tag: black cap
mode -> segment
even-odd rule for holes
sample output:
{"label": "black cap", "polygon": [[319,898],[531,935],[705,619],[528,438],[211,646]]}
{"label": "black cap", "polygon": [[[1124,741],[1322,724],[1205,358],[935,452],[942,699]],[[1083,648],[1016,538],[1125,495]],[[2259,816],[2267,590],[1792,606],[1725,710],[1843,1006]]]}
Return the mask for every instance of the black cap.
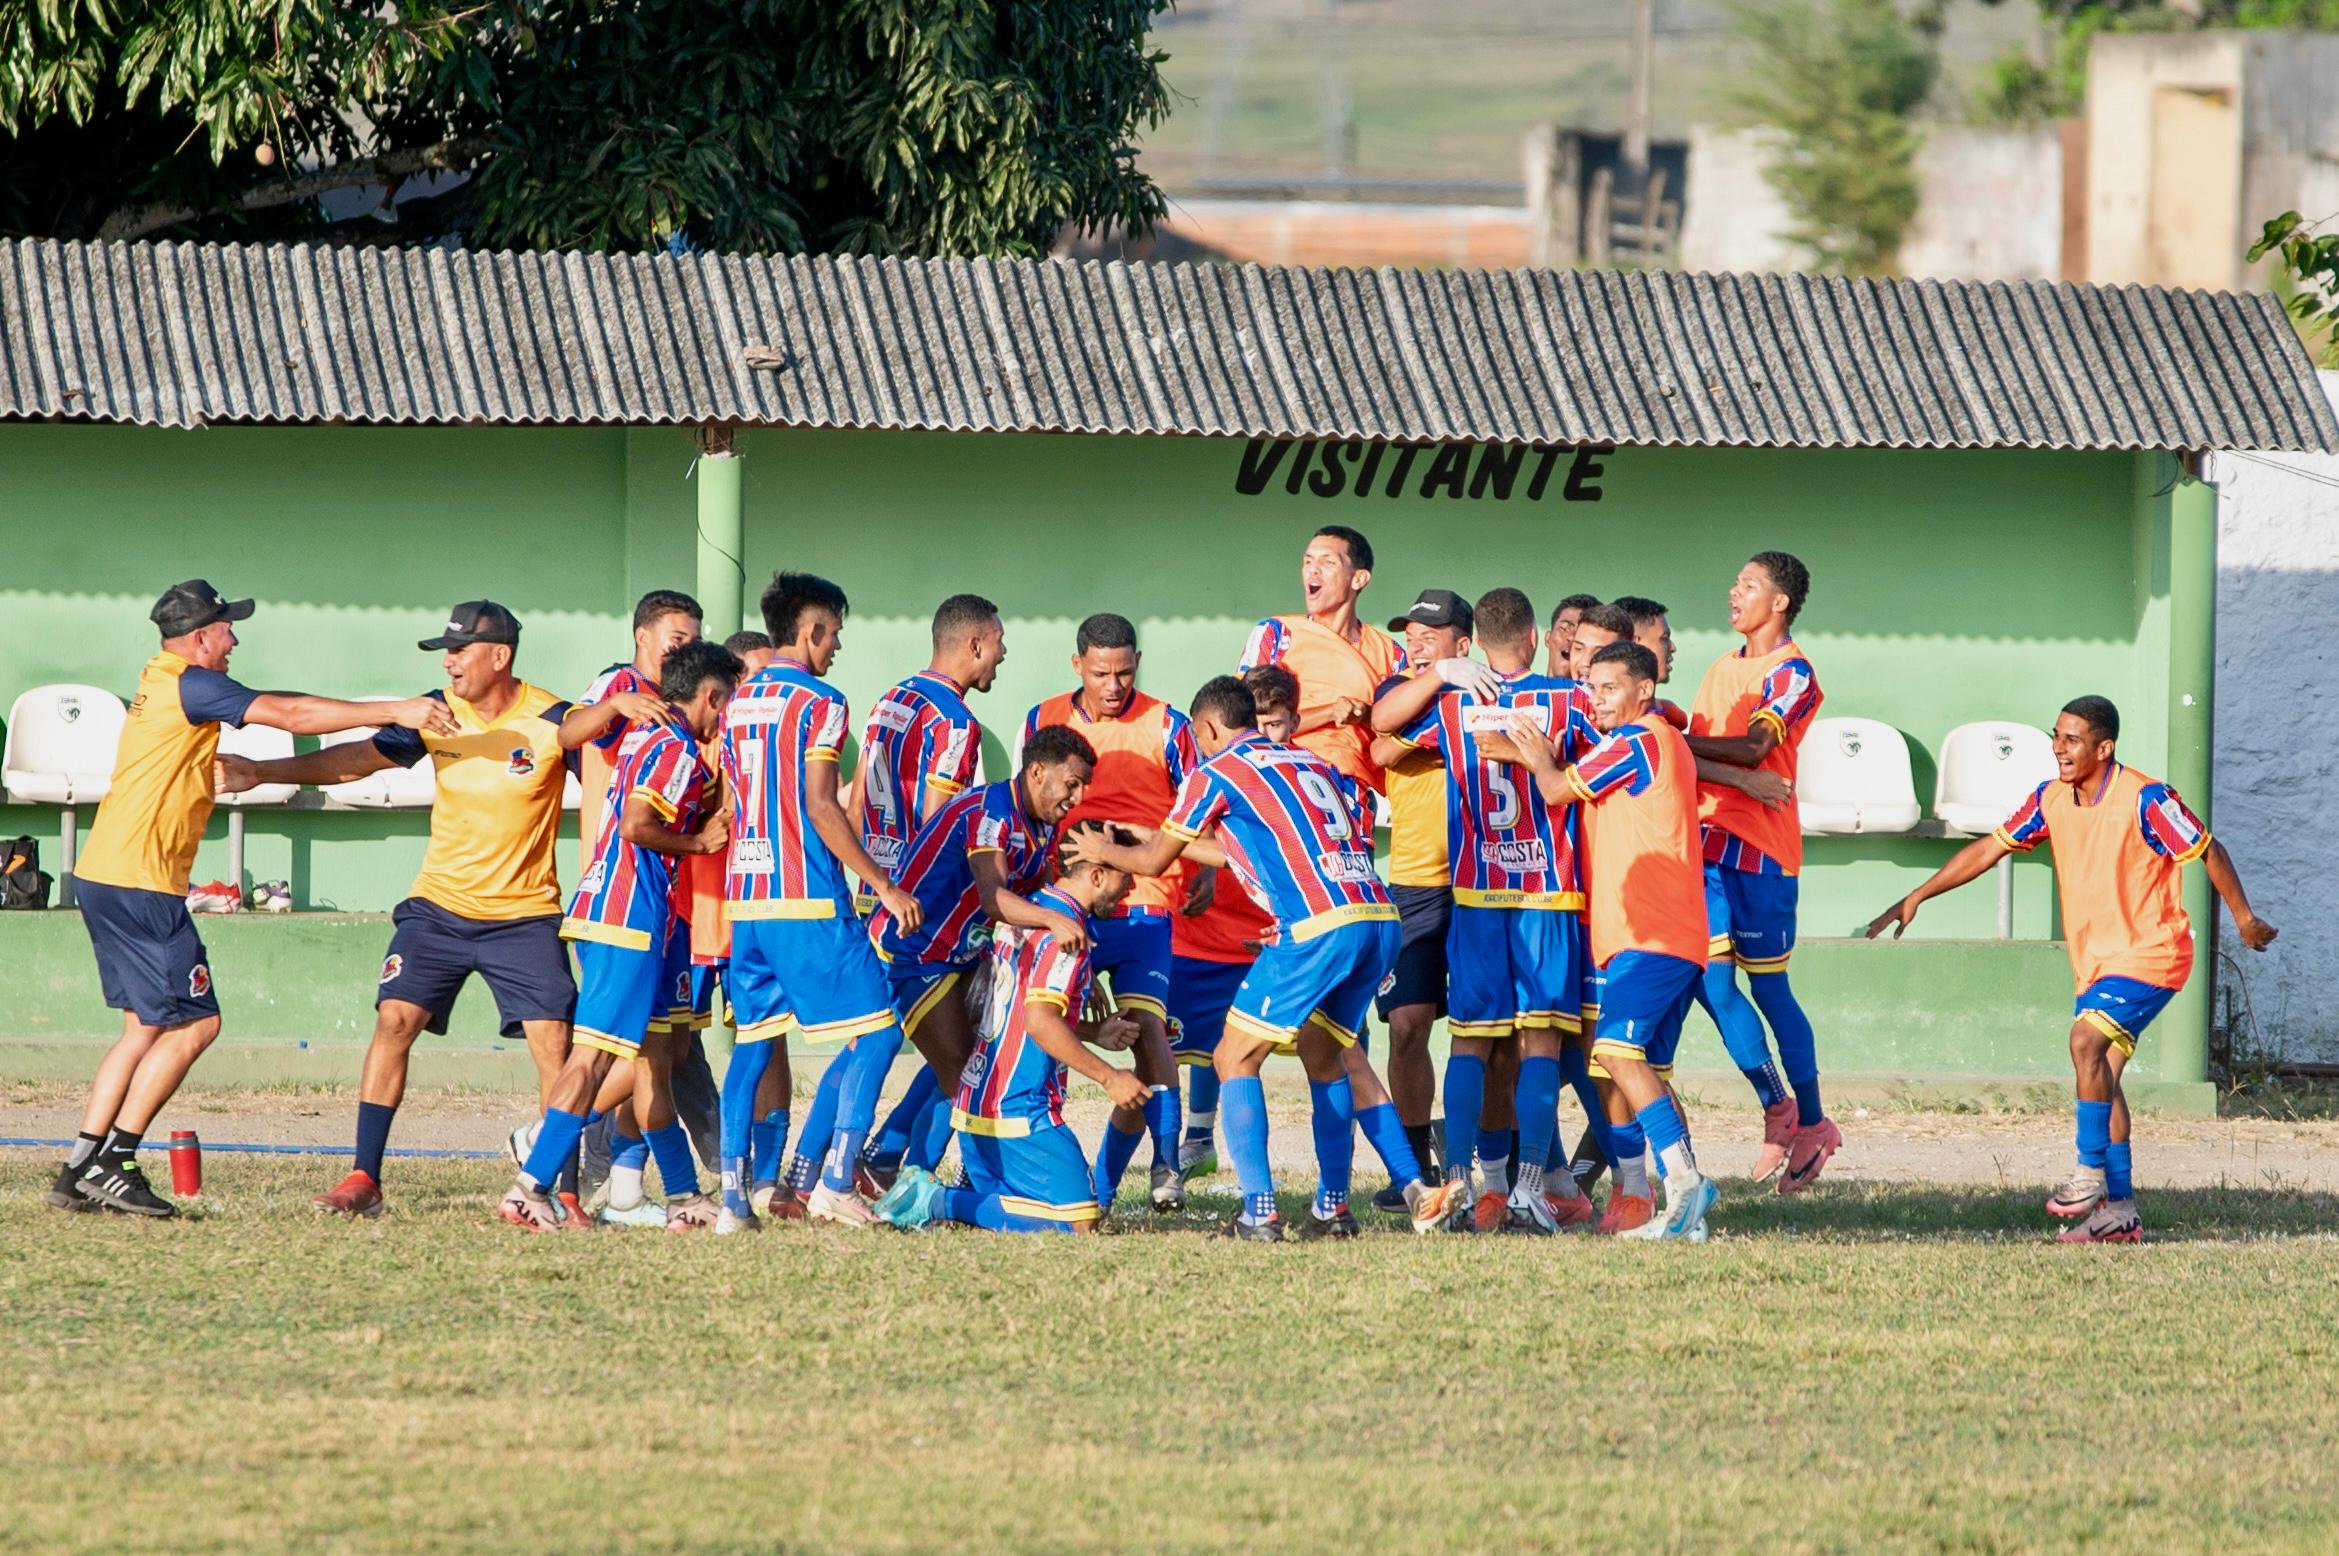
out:
{"label": "black cap", "polygon": [[192,579],[173,586],[160,597],[150,612],[150,620],[155,623],[164,638],[183,636],[216,622],[244,620],[251,616],[255,608],[253,599],[230,601],[205,579]]}
{"label": "black cap", "polygon": [[458,604],[449,614],[446,630],[439,636],[418,642],[418,648],[425,650],[446,650],[484,642],[517,646],[521,626],[508,609],[491,600],[473,600]]}
{"label": "black cap", "polygon": [[1405,614],[1390,621],[1387,628],[1391,632],[1399,632],[1410,623],[1438,627],[1453,627],[1467,635],[1473,632],[1474,613],[1470,604],[1453,591],[1432,589],[1422,591]]}

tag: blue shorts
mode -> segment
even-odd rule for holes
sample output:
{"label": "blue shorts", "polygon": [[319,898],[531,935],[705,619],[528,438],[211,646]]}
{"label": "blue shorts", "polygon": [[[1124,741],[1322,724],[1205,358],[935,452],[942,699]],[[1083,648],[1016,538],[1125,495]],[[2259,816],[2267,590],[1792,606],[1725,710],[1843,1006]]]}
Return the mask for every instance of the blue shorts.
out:
{"label": "blue shorts", "polygon": [[1180,1064],[1203,1066],[1211,1064],[1234,999],[1253,963],[1174,957],[1170,990],[1168,1027],[1173,1055]]}
{"label": "blue shorts", "polygon": [[1312,1022],[1344,1046],[1354,1046],[1363,1030],[1377,989],[1396,959],[1400,930],[1391,910],[1391,918],[1346,921],[1303,943],[1285,939],[1265,947],[1244,978],[1225,1021],[1228,1032],[1266,1042],[1277,1052],[1293,1052],[1301,1030]]}
{"label": "blue shorts", "polygon": [[1645,1061],[1661,1073],[1669,1072],[1685,1019],[1701,979],[1703,970],[1687,959],[1658,953],[1625,950],[1613,957],[1603,970],[1602,1004],[1592,1051],[1595,1060],[1610,1055]]}
{"label": "blue shorts", "polygon": [[553,914],[514,920],[467,919],[422,898],[408,898],[393,911],[394,933],[382,966],[377,988],[377,1004],[394,999],[426,1010],[426,1030],[443,1036],[456,998],[471,974],[484,979],[496,1003],[503,1036],[517,1035],[523,1022],[534,1020],[571,1021],[577,1006],[577,988],[566,947],[560,936],[561,915]]}
{"label": "blue shorts", "polygon": [[1400,947],[1396,962],[1377,994],[1377,1009],[1385,1022],[1394,1009],[1423,1004],[1432,1005],[1438,1015],[1446,1014],[1448,974],[1447,938],[1453,909],[1452,890],[1447,886],[1397,886],[1388,888],[1400,915]]}
{"label": "blue shorts", "polygon": [[[1039,1123],[1027,1135],[1006,1137],[962,1131],[957,1138],[968,1187],[978,1194],[998,1196],[1006,1213],[1070,1225],[1101,1220],[1104,1213],[1095,1198],[1092,1168],[1074,1132],[1067,1126]],[[982,1120],[977,1123],[1013,1123],[1009,1120]]]}
{"label": "blue shorts", "polygon": [[1579,913],[1557,909],[1480,907],[1456,904],[1446,940],[1449,983],[1446,1003],[1449,1033],[1455,1037],[1496,1038],[1511,1036],[1520,1026],[1580,1030],[1582,919]]}
{"label": "blue shorts", "polygon": [[666,1013],[668,1024],[677,1030],[704,1031],[713,1025],[722,996],[720,987],[727,962],[704,963],[690,962],[687,967],[684,999]]}
{"label": "blue shorts", "polygon": [[751,918],[732,921],[732,948],[726,986],[736,1016],[739,1043],[763,1041],[782,1035],[792,1023],[809,1042],[843,1042],[897,1024],[891,993],[864,924],[841,897],[830,916],[817,918]]}
{"label": "blue shorts", "polygon": [[1709,954],[1715,960],[1730,959],[1750,974],[1785,972],[1795,942],[1799,877],[1756,873],[1707,862],[1703,868],[1710,941]]}
{"label": "blue shorts", "polygon": [[1092,973],[1108,975],[1116,1008],[1147,1012],[1166,1020],[1172,984],[1171,922],[1165,912],[1147,911],[1095,921],[1090,959]]}
{"label": "blue shorts", "polygon": [[[630,1060],[638,1057],[645,1035],[654,1028],[662,1032],[687,1029],[691,977],[687,933],[669,933],[664,949],[643,950],[586,939],[573,942],[581,983],[576,1005],[573,1043]],[[682,1000],[684,1026],[675,1028],[669,1018],[675,999]]]}
{"label": "blue shorts", "polygon": [[195,928],[183,895],[75,880],[82,919],[95,951],[104,999],[110,1008],[130,1011],[146,1026],[169,1028],[219,1015],[219,1008],[205,946]]}
{"label": "blue shorts", "polygon": [[2077,996],[2075,1017],[2102,1031],[2112,1045],[2131,1057],[2135,1053],[2136,1041],[2175,996],[2175,990],[2124,977],[2112,976],[2096,980]]}
{"label": "blue shorts", "polygon": [[[940,1003],[962,987],[967,969],[943,964],[900,963],[888,965],[885,970],[893,1010],[906,1036],[914,1035],[929,1013]],[[1074,1012],[1069,1019],[1077,1021],[1080,1013]]]}
{"label": "blue shorts", "polygon": [[1586,954],[1581,959],[1580,1002],[1581,1031],[1588,1033],[1596,1031],[1598,1018],[1601,1013],[1605,973],[1591,961],[1587,946]]}

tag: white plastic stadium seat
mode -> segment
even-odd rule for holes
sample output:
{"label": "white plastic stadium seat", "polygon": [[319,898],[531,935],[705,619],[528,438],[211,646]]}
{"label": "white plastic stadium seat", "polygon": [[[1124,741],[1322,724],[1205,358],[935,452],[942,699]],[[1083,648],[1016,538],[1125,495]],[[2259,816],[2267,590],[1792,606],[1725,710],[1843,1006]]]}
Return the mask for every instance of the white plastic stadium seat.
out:
{"label": "white plastic stadium seat", "polygon": [[562,804],[562,810],[571,813],[578,813],[581,803],[581,784],[576,773],[572,771],[565,776]]}
{"label": "white plastic stadium seat", "polygon": [[[330,803],[349,808],[388,808],[389,802],[387,771],[373,773],[347,782],[322,786],[320,792]],[[377,731],[372,728],[359,728],[320,736],[320,749],[370,740]]]}
{"label": "white plastic stadium seat", "polygon": [[[221,727],[218,753],[260,761],[288,758],[295,754],[294,739],[290,732],[271,726],[254,724],[240,727]],[[249,790],[220,796],[219,805],[237,808],[282,805],[292,800],[298,792],[297,784],[260,784]]]}
{"label": "white plastic stadium seat", "polygon": [[2057,775],[2050,735],[2039,728],[2014,722],[1984,721],[1957,726],[1944,737],[1939,756],[1935,814],[1952,829],[1978,835],[1989,833],[2006,821],[2035,788]]}
{"label": "white plastic stadium seat", "polygon": [[114,694],[90,685],[63,683],[32,688],[16,698],[8,717],[4,756],[0,754],[0,783],[17,802],[72,806],[96,802],[107,794],[126,715],[125,704]]}
{"label": "white plastic stadium seat", "polygon": [[1880,721],[1857,718],[1821,718],[1813,722],[1799,749],[1797,793],[1802,831],[1808,834],[1899,834],[1914,829],[1921,816],[1907,743],[1898,730]]}

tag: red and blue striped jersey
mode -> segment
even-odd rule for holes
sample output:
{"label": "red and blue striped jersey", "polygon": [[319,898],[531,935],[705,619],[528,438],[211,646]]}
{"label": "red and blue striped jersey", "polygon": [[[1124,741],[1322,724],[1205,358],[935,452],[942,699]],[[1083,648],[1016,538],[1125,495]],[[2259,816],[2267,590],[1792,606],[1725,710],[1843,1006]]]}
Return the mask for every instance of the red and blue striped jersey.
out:
{"label": "red and blue striped jersey", "polygon": [[879,905],[870,918],[869,933],[882,959],[891,964],[914,962],[939,967],[971,965],[981,955],[987,922],[973,874],[972,856],[987,852],[1000,854],[1008,889],[1027,895],[1044,880],[1061,826],[1042,826],[1030,817],[1022,799],[1019,778],[998,781],[952,799],[921,828],[902,854],[893,881],[918,899],[924,914],[919,929],[905,934],[888,910]]}
{"label": "red and blue striped jersey", "polygon": [[674,857],[626,841],[619,831],[624,808],[638,797],[649,805],[669,828],[682,832],[697,831],[715,797],[715,778],[691,733],[672,722],[635,726],[619,746],[605,809],[592,853],[561,926],[564,938],[663,952],[671,929],[688,910],[678,889],[679,872]]}
{"label": "red and blue striped jersey", "polygon": [[1372,848],[1373,803],[1368,793],[1321,757],[1296,745],[1276,745],[1253,733],[1242,736],[1189,775],[1163,825],[1172,834],[1192,839],[1219,828],[1219,842],[1238,881],[1275,919],[1274,939],[1306,940],[1346,922],[1394,917],[1396,911],[1374,867]]}
{"label": "red and blue striped jersey", "polygon": [[[630,692],[656,697],[660,695],[659,686],[641,675],[631,662],[611,665],[597,675],[576,705],[585,707],[596,706],[615,693]],[[635,727],[630,720],[619,718],[589,743],[593,748],[612,753]]]}
{"label": "red and blue striped jersey", "polygon": [[[954,1126],[969,1133],[1005,1137],[1025,1137],[1036,1127],[1062,1126],[1067,1067],[1030,1036],[1027,1006],[1050,1005],[1076,1024],[1090,992],[1090,963],[1087,951],[1064,950],[1046,930],[1002,926],[991,947],[989,998],[979,1019],[976,1044],[961,1074],[953,1115]],[[1084,909],[1060,888],[1050,887],[1037,894],[1036,902],[1085,922]]]}
{"label": "red and blue striped jersey", "polygon": [[847,700],[800,662],[783,657],[744,681],[726,709],[723,734],[724,774],[732,801],[732,825],[725,885],[726,916],[731,919],[832,917],[853,912],[842,865],[810,824],[806,801],[809,764],[840,762],[848,724]]}
{"label": "red and blue striped jersey", "polygon": [[859,832],[873,862],[896,878],[900,854],[937,808],[972,785],[980,766],[980,726],[964,701],[964,689],[947,677],[930,670],[917,672],[888,690],[873,707],[864,731],[859,756]]}
{"label": "red and blue striped jersey", "polygon": [[1503,688],[1491,702],[1461,689],[1449,688],[1399,737],[1407,745],[1440,755],[1444,761],[1449,875],[1456,904],[1481,907],[1580,910],[1585,904],[1578,860],[1579,835],[1573,811],[1546,805],[1526,767],[1485,759],[1476,740],[1481,731],[1498,730],[1543,740],[1566,765],[1598,742],[1587,691],[1575,682],[1528,671],[1502,678]]}

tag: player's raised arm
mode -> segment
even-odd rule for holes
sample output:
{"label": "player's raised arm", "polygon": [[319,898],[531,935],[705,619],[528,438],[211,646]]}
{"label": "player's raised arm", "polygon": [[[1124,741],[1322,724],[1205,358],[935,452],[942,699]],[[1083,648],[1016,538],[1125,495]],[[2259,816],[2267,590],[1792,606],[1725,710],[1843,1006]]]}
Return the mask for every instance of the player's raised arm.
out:
{"label": "player's raised arm", "polygon": [[665,707],[659,698],[637,691],[616,691],[593,703],[572,705],[561,721],[558,737],[562,750],[573,751],[598,742],[614,726],[621,723],[646,724],[662,716]]}
{"label": "player's raised arm", "polygon": [[373,726],[392,727],[449,735],[457,732],[458,726],[443,700],[425,696],[389,702],[357,702],[299,693],[271,692],[258,694],[245,710],[242,722],[273,726],[297,735],[320,735]]}
{"label": "player's raised arm", "polygon": [[1997,833],[1970,842],[1922,884],[1873,919],[1864,930],[1865,938],[1875,939],[1889,926],[1897,940],[1913,920],[1923,902],[1982,877],[2012,850]]}
{"label": "player's raised arm", "polygon": [[998,924],[1046,931],[1061,947],[1075,951],[1085,948],[1089,941],[1088,928],[1070,915],[1035,904],[1029,898],[1013,890],[1008,883],[1004,856],[997,850],[969,851],[968,862],[984,913]]}

